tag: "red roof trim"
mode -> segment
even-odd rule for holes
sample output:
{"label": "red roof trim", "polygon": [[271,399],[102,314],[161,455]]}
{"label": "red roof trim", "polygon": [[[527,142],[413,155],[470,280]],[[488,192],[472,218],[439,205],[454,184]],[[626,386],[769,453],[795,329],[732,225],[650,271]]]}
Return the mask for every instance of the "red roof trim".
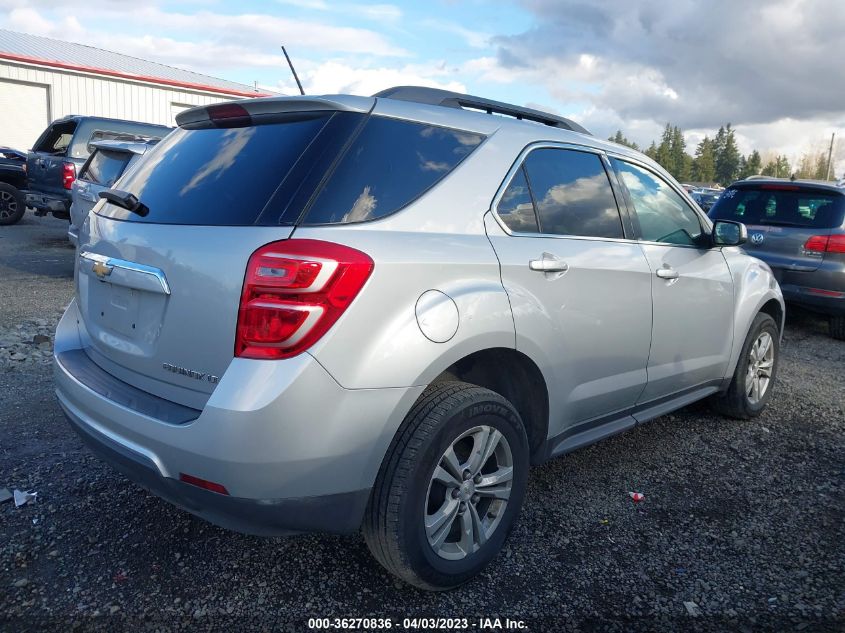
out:
{"label": "red roof trim", "polygon": [[251,97],[273,96],[267,93],[251,91],[245,91],[230,89],[197,83],[185,82],[150,76],[140,75],[82,65],[43,59],[35,57],[18,55],[0,52],[0,59],[29,63],[39,64],[62,69],[100,74],[118,78],[139,81],[149,82],[193,90],[216,93],[233,96]]}

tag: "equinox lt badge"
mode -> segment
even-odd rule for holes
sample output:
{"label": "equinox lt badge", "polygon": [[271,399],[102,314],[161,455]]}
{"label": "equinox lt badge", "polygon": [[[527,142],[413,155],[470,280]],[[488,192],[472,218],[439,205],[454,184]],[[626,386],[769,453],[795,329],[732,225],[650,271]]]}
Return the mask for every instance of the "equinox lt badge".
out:
{"label": "equinox lt badge", "polygon": [[219,382],[219,377],[214,375],[209,374],[188,369],[167,363],[162,364],[163,369],[169,372],[186,376],[198,380],[206,380],[211,383],[216,384]]}

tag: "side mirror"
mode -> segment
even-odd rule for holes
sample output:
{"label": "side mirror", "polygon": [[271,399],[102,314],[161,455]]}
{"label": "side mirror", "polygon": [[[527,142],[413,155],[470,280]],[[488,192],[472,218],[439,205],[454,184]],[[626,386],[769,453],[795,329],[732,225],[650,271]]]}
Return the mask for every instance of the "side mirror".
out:
{"label": "side mirror", "polygon": [[715,220],[714,222],[712,235],[714,244],[718,246],[737,246],[746,243],[748,238],[747,229],[743,223],[725,220]]}

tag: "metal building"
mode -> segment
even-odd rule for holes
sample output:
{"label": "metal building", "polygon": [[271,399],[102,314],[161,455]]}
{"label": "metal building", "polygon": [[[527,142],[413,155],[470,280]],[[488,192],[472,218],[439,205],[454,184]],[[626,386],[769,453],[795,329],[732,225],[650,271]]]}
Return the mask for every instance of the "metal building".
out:
{"label": "metal building", "polygon": [[88,46],[0,29],[0,146],[8,146],[23,150],[29,149],[50,121],[69,114],[92,115],[172,125],[176,114],[187,108],[231,99],[266,95],[250,86]]}

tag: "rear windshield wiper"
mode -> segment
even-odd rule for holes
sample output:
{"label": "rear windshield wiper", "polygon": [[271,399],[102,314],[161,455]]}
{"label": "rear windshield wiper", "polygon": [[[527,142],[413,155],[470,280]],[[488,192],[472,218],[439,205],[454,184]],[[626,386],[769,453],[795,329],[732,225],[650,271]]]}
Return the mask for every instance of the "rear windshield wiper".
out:
{"label": "rear windshield wiper", "polygon": [[149,208],[141,202],[134,194],[116,189],[105,189],[99,193],[99,197],[104,199],[111,203],[121,207],[144,218],[149,212]]}

